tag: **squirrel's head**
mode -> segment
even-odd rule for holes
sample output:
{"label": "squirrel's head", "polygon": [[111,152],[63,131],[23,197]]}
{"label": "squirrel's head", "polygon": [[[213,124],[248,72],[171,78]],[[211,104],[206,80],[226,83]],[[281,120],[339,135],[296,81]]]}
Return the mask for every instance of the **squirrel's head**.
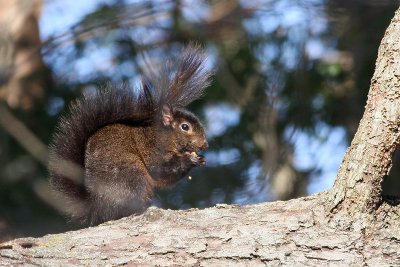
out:
{"label": "squirrel's head", "polygon": [[208,143],[206,139],[203,126],[197,117],[192,113],[184,109],[178,108],[173,109],[168,106],[164,106],[162,110],[162,125],[173,136],[170,136],[172,145],[175,153],[178,155],[188,155],[194,165],[204,165],[205,161],[204,157],[197,153],[208,148]]}

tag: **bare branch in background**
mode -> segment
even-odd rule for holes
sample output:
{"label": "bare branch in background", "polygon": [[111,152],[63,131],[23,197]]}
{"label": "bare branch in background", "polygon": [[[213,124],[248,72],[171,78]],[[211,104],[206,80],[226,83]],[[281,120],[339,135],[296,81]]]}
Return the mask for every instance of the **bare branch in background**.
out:
{"label": "bare branch in background", "polygon": [[0,106],[0,125],[24,147],[31,155],[45,166],[47,166],[47,147],[20,121],[9,112],[9,110],[3,106]]}

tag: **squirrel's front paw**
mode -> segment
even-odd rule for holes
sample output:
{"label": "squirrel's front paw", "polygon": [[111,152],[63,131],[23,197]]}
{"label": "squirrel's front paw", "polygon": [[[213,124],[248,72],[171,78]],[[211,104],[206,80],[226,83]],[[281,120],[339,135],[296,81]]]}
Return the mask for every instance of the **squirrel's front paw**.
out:
{"label": "squirrel's front paw", "polygon": [[187,152],[187,156],[188,155],[190,160],[194,165],[199,166],[204,165],[206,164],[206,160],[204,156],[202,155],[197,154],[196,152],[190,152],[192,153]]}

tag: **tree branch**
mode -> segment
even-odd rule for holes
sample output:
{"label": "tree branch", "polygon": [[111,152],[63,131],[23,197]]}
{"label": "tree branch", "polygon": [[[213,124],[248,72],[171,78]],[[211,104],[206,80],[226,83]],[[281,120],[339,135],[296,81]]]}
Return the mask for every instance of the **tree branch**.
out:
{"label": "tree branch", "polygon": [[329,210],[338,209],[341,202],[346,207],[356,208],[362,211],[373,212],[381,202],[381,183],[390,170],[393,154],[400,141],[400,59],[400,10],[397,11],[383,38],[379,49],[375,72],[372,79],[365,112],[350,147],[347,151],[333,187],[328,196]]}

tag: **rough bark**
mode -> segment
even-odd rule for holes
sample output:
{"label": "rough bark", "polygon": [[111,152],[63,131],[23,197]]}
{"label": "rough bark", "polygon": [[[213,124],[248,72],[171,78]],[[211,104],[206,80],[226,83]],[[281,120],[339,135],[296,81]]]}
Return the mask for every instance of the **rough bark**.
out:
{"label": "rough bark", "polygon": [[126,218],[96,227],[38,238],[24,238],[0,244],[0,265],[88,266],[101,265],[155,265],[254,266],[296,265],[319,266],[331,265],[346,266],[387,266],[400,265],[400,206],[398,200],[381,198],[381,183],[391,166],[392,155],[400,140],[400,11],[398,10],[385,34],[380,47],[376,68],[372,81],[365,112],[356,135],[344,158],[334,186],[331,190],[308,197],[282,202],[267,203],[240,207],[236,206],[222,205],[202,210],[174,211],[152,208],[140,216]]}
{"label": "rough bark", "polygon": [[[382,224],[378,227],[371,226],[370,231],[365,230],[362,222],[356,224],[347,217],[348,227],[340,227],[329,222],[322,201],[323,194],[289,201],[241,207],[224,205],[202,210],[174,211],[150,208],[143,216],[130,217],[96,227],[55,235],[49,235],[42,238],[22,238],[0,245],[0,258],[4,265],[37,265],[52,266],[139,265],[158,265],[162,266],[181,265],[225,266],[232,265],[245,266],[278,265],[283,264],[293,266],[299,265],[320,266],[331,264],[347,266],[359,266],[365,264],[373,266],[392,265],[400,264],[399,226],[387,224],[385,229]],[[390,220],[399,220],[393,216]]]}

